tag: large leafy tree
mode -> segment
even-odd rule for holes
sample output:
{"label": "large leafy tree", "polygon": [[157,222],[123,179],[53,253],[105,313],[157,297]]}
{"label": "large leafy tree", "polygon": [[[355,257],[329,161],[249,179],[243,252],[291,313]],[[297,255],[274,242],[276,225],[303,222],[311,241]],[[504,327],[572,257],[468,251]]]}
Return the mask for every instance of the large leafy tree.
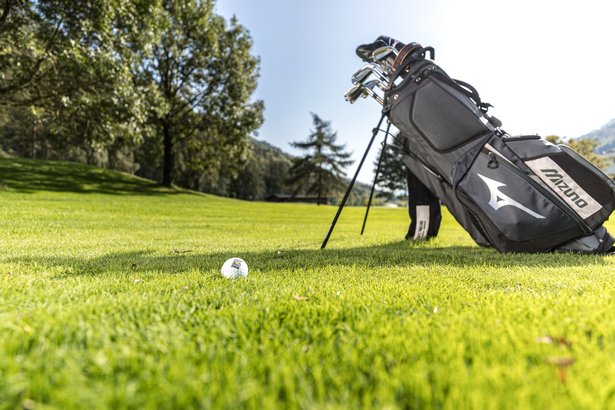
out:
{"label": "large leafy tree", "polygon": [[154,86],[157,94],[151,101],[150,117],[156,129],[155,138],[161,154],[162,182],[167,185],[171,184],[178,169],[198,175],[204,172],[215,172],[219,168],[242,163],[249,147],[248,136],[262,124],[263,103],[250,101],[256,87],[258,75],[258,59],[250,54],[252,42],[248,32],[233,18],[228,25],[224,19],[213,12],[214,4],[212,0],[162,0],[155,13],[154,29],[151,34],[155,39],[149,52],[144,52],[140,61],[133,68],[138,82],[147,88]]}
{"label": "large leafy tree", "polygon": [[[236,174],[246,159],[249,148],[248,136],[262,124],[263,103],[251,101],[258,75],[258,59],[250,54],[252,43],[248,32],[233,18],[229,23],[213,12],[214,0],[117,0],[99,1],[77,0],[5,0],[0,10],[0,104],[24,121],[21,127],[8,127],[3,123],[3,140],[9,138],[11,146],[27,146],[28,154],[47,151],[50,146],[61,154],[76,147],[87,154],[87,161],[102,164],[97,158],[109,157],[109,166],[116,151],[134,152],[143,169],[166,184],[171,184],[175,175],[181,172],[183,179],[202,180],[205,173],[216,175],[221,172]],[[28,131],[29,144],[19,144],[23,131]]]}
{"label": "large leafy tree", "polygon": [[296,159],[290,169],[288,182],[294,189],[295,193],[303,192],[317,196],[319,205],[327,195],[332,194],[344,187],[345,168],[355,162],[350,159],[351,153],[345,151],[345,145],[336,144],[337,133],[332,130],[330,122],[322,120],[318,115],[311,113],[314,128],[305,142],[291,142],[291,146],[307,152],[305,156]]}
{"label": "large leafy tree", "polygon": [[144,124],[142,97],[144,93],[135,86],[130,69],[134,45],[139,43],[138,38],[147,39],[133,22],[142,15],[140,1],[125,2],[118,0],[95,2],[81,0],[67,1],[51,0],[30,1],[24,0],[6,0],[0,24],[0,105],[21,111],[20,117],[29,116],[32,123],[38,125],[36,134],[43,138],[45,146],[55,145],[59,149],[72,146],[82,147],[88,154],[88,159],[94,156],[94,152],[117,144],[121,141],[133,141],[141,137]]}

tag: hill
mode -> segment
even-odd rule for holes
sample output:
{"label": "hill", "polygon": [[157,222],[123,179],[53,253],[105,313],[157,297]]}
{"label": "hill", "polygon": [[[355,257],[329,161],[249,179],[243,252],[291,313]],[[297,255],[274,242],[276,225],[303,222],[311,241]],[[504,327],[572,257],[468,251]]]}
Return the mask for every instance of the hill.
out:
{"label": "hill", "polygon": [[[255,195],[254,199],[264,199],[268,196],[274,194],[291,194],[284,186],[284,181],[289,169],[296,157],[267,142],[252,138],[251,140],[254,157],[249,160],[239,178],[246,182],[257,172],[265,172],[262,180],[266,183],[261,195]],[[371,185],[357,181],[348,202],[348,205],[363,205],[367,203],[371,189]],[[357,164],[355,163],[346,170],[348,176],[352,176],[355,171]],[[246,187],[246,191],[253,189],[253,185],[249,187]],[[346,185],[350,183],[350,179],[346,179]],[[239,196],[246,200],[252,198]],[[363,166],[369,166],[372,164],[367,164]]]}
{"label": "hill", "polygon": [[127,195],[142,194],[146,195],[165,194],[190,191],[163,187],[150,180],[124,173],[70,161],[49,161],[8,157],[4,158],[0,157],[0,192],[33,193],[41,192],[86,193],[91,194],[95,193],[113,195]]}
{"label": "hill", "polygon": [[258,154],[264,154],[271,157],[284,159],[291,162],[294,157],[290,154],[284,151],[280,148],[272,144],[265,141],[254,139],[256,138],[251,138],[251,143],[254,151]]}
{"label": "hill", "polygon": [[578,138],[585,139],[596,139],[599,143],[598,147],[596,148],[596,152],[601,154],[608,155],[615,155],[615,119],[613,119],[598,129],[592,131]]}

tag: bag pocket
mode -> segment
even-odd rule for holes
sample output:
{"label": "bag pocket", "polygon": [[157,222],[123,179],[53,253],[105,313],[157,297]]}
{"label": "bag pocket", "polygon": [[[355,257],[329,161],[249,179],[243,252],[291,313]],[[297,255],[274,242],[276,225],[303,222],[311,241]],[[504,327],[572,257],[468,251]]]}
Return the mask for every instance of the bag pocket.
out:
{"label": "bag pocket", "polygon": [[468,210],[476,216],[486,236],[494,247],[502,252],[512,251],[519,252],[539,252],[551,249],[557,245],[586,233],[586,228],[580,219],[575,217],[554,195],[515,166],[513,162],[497,151],[488,148],[488,143],[478,155],[468,171],[457,184],[457,197]]}
{"label": "bag pocket", "polygon": [[564,145],[554,145],[542,140],[536,140],[518,144],[513,141],[506,141],[506,144],[544,184],[592,229],[596,229],[608,218],[615,208],[615,184],[609,177],[571,148]]}
{"label": "bag pocket", "polygon": [[478,109],[468,97],[444,82],[432,75],[417,82],[412,82],[405,86],[405,90],[398,91],[392,97],[391,118],[393,123],[404,132],[409,135],[418,134],[426,140],[432,148],[439,152],[446,152],[483,135],[489,130],[480,119],[481,115]]}

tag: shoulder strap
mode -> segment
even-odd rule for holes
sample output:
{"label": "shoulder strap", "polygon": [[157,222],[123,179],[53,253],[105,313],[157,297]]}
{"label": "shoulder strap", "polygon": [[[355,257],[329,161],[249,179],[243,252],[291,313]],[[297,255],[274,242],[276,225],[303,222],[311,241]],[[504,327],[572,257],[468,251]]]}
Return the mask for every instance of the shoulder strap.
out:
{"label": "shoulder strap", "polygon": [[[394,71],[390,76],[388,88],[392,89],[393,85],[397,78],[411,66],[419,61],[427,61],[426,54],[430,54],[430,60],[434,60],[435,54],[433,47],[423,47],[417,43],[409,43],[402,48],[397,56],[393,65]],[[438,75],[439,78],[471,99],[480,111],[486,114],[488,110],[492,105],[482,101],[478,92],[473,86],[463,81],[451,78],[440,69],[433,70],[424,70],[424,76],[431,75]]]}
{"label": "shoulder strap", "polygon": [[483,113],[486,113],[492,105],[486,102],[482,102],[478,92],[474,87],[467,83],[463,81],[455,79],[450,78],[451,81],[456,85],[458,89],[469,97]]}

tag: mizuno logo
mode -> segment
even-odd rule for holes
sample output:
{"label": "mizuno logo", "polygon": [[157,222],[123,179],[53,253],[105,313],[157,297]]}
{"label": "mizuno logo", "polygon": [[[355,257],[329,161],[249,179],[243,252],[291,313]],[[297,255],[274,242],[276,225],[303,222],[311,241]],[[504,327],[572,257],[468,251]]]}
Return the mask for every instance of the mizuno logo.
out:
{"label": "mizuno logo", "polygon": [[505,206],[512,206],[517,208],[537,219],[545,219],[545,217],[535,212],[501,192],[499,188],[507,186],[507,185],[479,174],[477,174],[486,184],[490,193],[490,198],[489,205],[496,211]]}
{"label": "mizuno logo", "polygon": [[560,174],[557,170],[553,169],[540,169],[544,174],[553,184],[556,187],[567,197],[579,208],[583,208],[587,206],[588,202],[582,198],[577,192],[564,181],[564,176]]}
{"label": "mizuno logo", "polygon": [[[563,169],[553,160],[549,156],[545,156],[524,162],[541,180],[541,181],[572,209],[576,213],[583,219],[589,218],[601,210],[604,207],[597,201]],[[580,176],[576,178],[584,186],[589,186],[593,181],[586,181]],[[574,167],[570,169],[574,172]]]}

